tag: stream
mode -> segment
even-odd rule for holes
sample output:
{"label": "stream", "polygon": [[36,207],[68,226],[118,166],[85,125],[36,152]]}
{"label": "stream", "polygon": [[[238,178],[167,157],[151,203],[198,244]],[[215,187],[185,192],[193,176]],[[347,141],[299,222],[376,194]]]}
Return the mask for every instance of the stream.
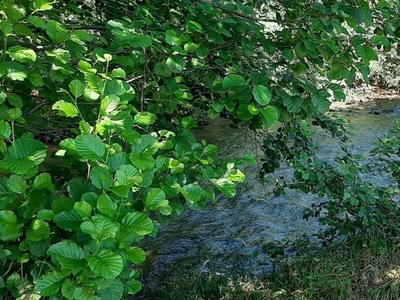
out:
{"label": "stream", "polygon": [[[272,241],[294,240],[304,235],[311,235],[317,233],[322,229],[316,218],[308,221],[303,220],[303,210],[319,200],[316,196],[304,194],[294,190],[289,190],[286,195],[277,197],[269,196],[271,189],[257,181],[258,171],[257,166],[247,166],[244,171],[248,180],[239,187],[237,195],[231,199],[219,195],[217,202],[200,211],[186,211],[180,216],[172,220],[171,224],[160,230],[157,237],[145,239],[141,246],[152,253],[150,261],[146,267],[143,281],[146,289],[153,290],[168,276],[187,273],[206,274],[211,271],[222,274],[237,275],[245,274],[259,276],[271,270],[273,262],[265,250],[265,245]],[[380,95],[372,95],[372,99],[367,103],[344,105],[335,108],[337,114],[346,119],[350,119],[354,127],[350,143],[350,150],[366,156],[373,147],[373,143],[385,135],[393,124],[392,120],[400,117],[400,98],[395,95],[384,96]],[[207,141],[218,145],[222,155],[238,156],[249,151],[256,155],[255,147],[248,138],[245,130],[230,128],[230,121],[223,119],[216,119],[209,125],[195,131],[197,138],[207,137]],[[327,134],[317,132],[315,140],[322,145],[318,152],[321,157],[333,159],[340,149]],[[385,184],[388,179],[376,174],[368,174],[370,180],[379,184]],[[277,171],[277,175],[289,177],[292,172],[289,168],[283,167]]]}

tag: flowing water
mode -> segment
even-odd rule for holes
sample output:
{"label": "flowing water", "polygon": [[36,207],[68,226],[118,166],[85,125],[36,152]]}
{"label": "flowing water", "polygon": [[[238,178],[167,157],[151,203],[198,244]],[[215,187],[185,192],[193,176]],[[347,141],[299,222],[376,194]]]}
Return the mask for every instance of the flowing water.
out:
{"label": "flowing water", "polygon": [[[186,211],[165,228],[161,229],[157,237],[146,239],[142,246],[146,250],[150,250],[153,255],[152,261],[148,265],[144,279],[146,288],[153,289],[167,276],[184,273],[188,271],[200,274],[210,271],[233,275],[237,274],[260,275],[270,271],[273,262],[265,250],[265,245],[272,241],[293,240],[304,235],[311,235],[321,230],[321,225],[315,220],[303,221],[303,210],[319,200],[314,196],[295,191],[288,191],[286,195],[277,197],[270,195],[271,189],[257,181],[257,167],[253,166],[245,169],[247,182],[239,187],[238,195],[232,199],[220,196],[215,204],[211,204],[201,211]],[[345,118],[349,118],[354,126],[354,135],[349,147],[354,151],[367,156],[377,138],[384,136],[391,126],[393,118],[400,118],[400,99],[374,101],[354,107],[347,106],[339,114]],[[207,141],[215,143],[220,147],[222,156],[227,155],[237,156],[247,152],[256,153],[255,148],[244,129],[232,129],[228,120],[220,119],[194,132],[199,138],[206,137]],[[318,153],[325,158],[333,158],[340,151],[338,145],[326,134],[318,132],[316,137],[322,146]],[[384,184],[387,178],[382,178],[377,175],[369,174],[371,180]],[[277,171],[277,175],[290,176],[292,171],[284,167]]]}

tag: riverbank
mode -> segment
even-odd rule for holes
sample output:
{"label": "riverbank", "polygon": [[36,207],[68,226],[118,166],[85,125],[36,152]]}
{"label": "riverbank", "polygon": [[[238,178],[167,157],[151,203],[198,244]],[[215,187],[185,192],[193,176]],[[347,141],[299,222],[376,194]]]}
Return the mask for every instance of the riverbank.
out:
{"label": "riverbank", "polygon": [[156,294],[151,296],[151,299],[176,300],[200,300],[223,299],[227,300],[252,299],[296,299],[334,300],[343,299],[350,300],[373,299],[400,299],[400,253],[398,237],[385,237],[372,234],[367,237],[363,235],[318,250],[306,256],[287,259],[283,258],[278,262],[276,270],[266,277],[232,277],[214,273],[199,275],[188,274],[183,278],[171,278],[167,281],[163,290]]}

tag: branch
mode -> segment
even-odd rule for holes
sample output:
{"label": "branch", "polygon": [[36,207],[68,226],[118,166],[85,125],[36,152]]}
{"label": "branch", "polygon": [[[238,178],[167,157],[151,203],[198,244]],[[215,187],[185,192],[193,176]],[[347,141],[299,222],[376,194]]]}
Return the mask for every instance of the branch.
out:
{"label": "branch", "polygon": [[283,22],[275,19],[261,18],[259,18],[248,15],[222,7],[216,4],[208,2],[208,1],[201,0],[197,1],[206,4],[208,4],[214,7],[215,8],[219,9],[228,14],[237,16],[241,18],[248,19],[259,22],[261,21],[264,22],[269,22],[273,23],[282,24]]}

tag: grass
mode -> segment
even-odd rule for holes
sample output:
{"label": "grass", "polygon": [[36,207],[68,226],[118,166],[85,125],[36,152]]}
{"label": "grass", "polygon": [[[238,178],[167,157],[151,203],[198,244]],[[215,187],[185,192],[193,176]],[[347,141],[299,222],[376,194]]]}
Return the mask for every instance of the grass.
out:
{"label": "grass", "polygon": [[306,256],[281,261],[278,270],[262,278],[252,278],[245,276],[236,278],[211,274],[201,277],[188,274],[179,278],[169,278],[162,290],[143,299],[205,300],[218,299],[234,300],[261,299],[312,299],[325,300],[352,299],[356,300],[373,299],[379,300],[400,299],[400,250],[397,239],[390,239],[373,236],[359,236],[318,250]]}

